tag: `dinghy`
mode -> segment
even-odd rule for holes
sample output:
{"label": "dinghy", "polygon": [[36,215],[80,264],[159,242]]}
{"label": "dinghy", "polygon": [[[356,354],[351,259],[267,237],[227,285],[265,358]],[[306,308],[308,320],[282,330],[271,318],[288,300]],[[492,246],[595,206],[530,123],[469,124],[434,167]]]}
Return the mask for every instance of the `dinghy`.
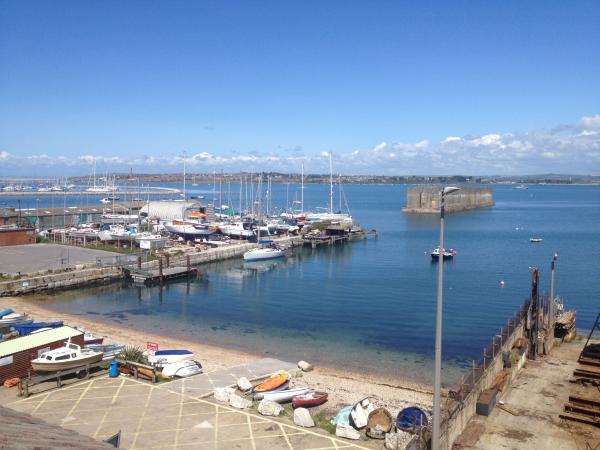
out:
{"label": "dinghy", "polygon": [[0,317],[4,317],[6,315],[15,312],[12,309],[8,308],[1,311],[0,312]]}
{"label": "dinghy", "polygon": [[354,427],[358,429],[364,428],[367,425],[369,414],[376,409],[375,408],[368,397],[355,404],[352,409],[350,415],[351,420]]}
{"label": "dinghy", "polygon": [[368,419],[366,435],[374,439],[385,439],[385,433],[390,432],[394,424],[394,420],[390,412],[386,408],[380,407],[375,409],[369,414]]}
{"label": "dinghy", "polygon": [[147,357],[150,364],[162,366],[176,362],[193,359],[194,354],[191,351],[182,349],[175,349],[171,350],[165,350],[157,351]]}
{"label": "dinghy", "polygon": [[406,431],[410,431],[415,430],[415,428],[425,427],[428,426],[429,421],[426,413],[421,409],[417,407],[407,407],[399,412],[397,417],[396,424],[397,428]]}
{"label": "dinghy", "polygon": [[528,240],[532,243],[539,243],[543,241],[543,239],[538,237],[532,237]]}
{"label": "dinghy", "polygon": [[78,345],[73,343],[69,339],[64,346],[56,349],[47,351],[43,353],[37,358],[31,361],[31,365],[34,370],[48,372],[63,370],[83,366],[101,361],[103,356],[102,352],[95,351],[90,349],[82,348]]}
{"label": "dinghy", "polygon": [[165,377],[172,377],[176,376],[181,377],[187,377],[202,373],[202,368],[201,364],[193,360],[185,360],[176,362],[164,365],[162,369],[162,375]]}
{"label": "dinghy", "polygon": [[273,401],[278,403],[282,403],[287,402],[293,399],[294,397],[306,394],[311,391],[311,388],[306,387],[302,388],[296,388],[287,390],[267,392],[263,393],[263,398],[267,400]]}
{"label": "dinghy", "polygon": [[304,407],[311,407],[320,405],[326,402],[328,398],[328,394],[325,392],[315,391],[300,395],[295,396],[292,400],[292,404],[293,408]]}

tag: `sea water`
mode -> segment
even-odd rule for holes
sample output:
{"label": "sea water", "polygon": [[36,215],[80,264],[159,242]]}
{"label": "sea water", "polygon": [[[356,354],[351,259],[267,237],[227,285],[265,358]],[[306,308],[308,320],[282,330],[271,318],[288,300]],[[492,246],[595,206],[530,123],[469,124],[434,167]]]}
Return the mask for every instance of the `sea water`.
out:
{"label": "sea water", "polygon": [[[200,266],[201,276],[195,280],[170,283],[163,287],[143,288],[122,284],[66,292],[48,297],[46,305],[58,311],[92,316],[96,319],[201,342],[225,346],[289,360],[306,359],[317,364],[362,372],[409,378],[427,382],[432,381],[437,283],[437,263],[433,263],[429,254],[439,240],[439,217],[435,215],[408,215],[400,212],[406,201],[406,185],[348,185],[343,191],[353,217],[367,229],[377,229],[378,237],[342,245],[313,249],[295,249],[283,260],[245,264],[241,259]],[[479,359],[484,349],[531,292],[531,267],[540,267],[540,291],[548,293],[550,265],[554,253],[558,254],[555,289],[568,309],[576,309],[579,329],[590,329],[600,308],[600,186],[541,186],[519,189],[498,185],[493,187],[495,207],[447,215],[445,227],[445,247],[457,249],[455,260],[444,263],[444,318],[443,349],[446,384],[456,380],[473,359]],[[305,209],[329,206],[329,185],[306,185],[305,190]],[[300,198],[298,186],[272,185],[272,204],[281,206]],[[201,185],[189,193],[213,198],[212,185]],[[223,194],[223,202],[239,206],[234,194]],[[339,209],[339,191],[335,188],[334,209]],[[542,237],[542,243],[529,243],[529,237]],[[237,193],[240,188],[232,185],[229,192]]]}

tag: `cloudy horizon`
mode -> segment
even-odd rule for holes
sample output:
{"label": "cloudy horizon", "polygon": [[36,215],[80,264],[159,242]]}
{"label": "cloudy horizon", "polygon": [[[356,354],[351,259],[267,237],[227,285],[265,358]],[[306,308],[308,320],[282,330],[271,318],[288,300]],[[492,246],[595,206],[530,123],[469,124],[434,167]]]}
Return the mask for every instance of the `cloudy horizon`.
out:
{"label": "cloudy horizon", "polygon": [[[574,124],[561,124],[547,130],[537,130],[521,133],[490,133],[482,135],[448,136],[440,141],[422,140],[410,143],[381,141],[370,148],[333,152],[334,172],[346,175],[453,175],[458,174],[481,175],[524,175],[550,173],[581,175],[600,175],[600,115],[583,116]],[[209,173],[222,170],[229,172],[250,171],[271,171],[285,173],[299,173],[303,163],[306,173],[328,173],[329,151],[309,151],[299,146],[293,148],[267,152],[249,151],[234,151],[227,154],[219,154],[210,150],[189,148],[173,151],[167,154],[146,154],[128,157],[126,148],[117,155],[95,155],[82,151],[82,156],[74,157],[60,154],[59,148],[52,154],[21,154],[0,148],[0,176],[85,176],[91,173],[95,161],[97,174],[134,172],[152,174],[180,172],[185,158],[188,172]]]}

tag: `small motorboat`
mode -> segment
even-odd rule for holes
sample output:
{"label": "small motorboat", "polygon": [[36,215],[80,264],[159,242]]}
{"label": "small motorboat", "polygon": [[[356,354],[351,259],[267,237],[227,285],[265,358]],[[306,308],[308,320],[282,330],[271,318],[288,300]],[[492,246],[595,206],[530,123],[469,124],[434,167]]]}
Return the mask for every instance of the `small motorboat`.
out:
{"label": "small motorboat", "polygon": [[33,318],[25,314],[10,312],[12,313],[5,314],[0,320],[0,326],[9,326],[25,324],[33,322]]}
{"label": "small motorboat", "polygon": [[0,312],[0,318],[4,317],[5,315],[10,314],[14,312],[12,309],[8,308],[1,311]]}
{"label": "small motorboat", "polygon": [[124,350],[125,346],[118,344],[87,344],[83,346],[89,349],[103,353],[103,360],[111,359],[120,354]]}
{"label": "small motorboat", "polygon": [[200,363],[196,361],[192,360],[183,360],[181,361],[172,363],[164,365],[162,369],[162,375],[165,377],[172,377],[176,376],[181,377],[187,377],[202,373],[202,367]]}
{"label": "small motorboat", "polygon": [[528,240],[532,243],[539,243],[543,241],[543,239],[538,237],[532,237]]}
{"label": "small motorboat", "polygon": [[37,358],[31,361],[32,368],[36,371],[50,372],[79,367],[101,361],[104,353],[85,348],[82,349],[79,345],[72,343],[69,339],[64,346],[56,349],[47,351],[43,353]]}
{"label": "small motorboat", "polygon": [[360,429],[366,427],[368,422],[368,418],[371,412],[375,410],[375,408],[368,397],[356,403],[352,408],[350,415],[351,421],[353,425],[356,429]]}
{"label": "small motorboat", "polygon": [[189,360],[193,359],[194,355],[192,351],[181,349],[175,349],[171,350],[165,350],[157,351],[147,357],[150,364],[155,365],[162,366],[173,363],[185,360]]}
{"label": "small motorboat", "polygon": [[267,392],[272,391],[282,386],[284,383],[289,382],[290,376],[287,372],[278,372],[263,382],[253,388],[253,393],[263,393]]}
{"label": "small motorboat", "polygon": [[268,392],[263,393],[263,398],[267,400],[273,401],[278,403],[282,403],[290,401],[295,397],[309,393],[313,389],[306,387],[301,388],[297,388],[284,390],[280,391]]}
{"label": "small motorboat", "polygon": [[[444,249],[443,252],[443,258],[444,260],[451,259],[457,254],[455,250],[453,249],[448,250]],[[440,251],[439,252],[439,247],[437,247],[431,252],[431,256],[433,261],[439,261]]]}
{"label": "small motorboat", "polygon": [[267,247],[263,248],[258,248],[252,249],[244,253],[243,257],[244,261],[254,261],[272,259],[283,257],[285,256],[284,251],[273,247]]}
{"label": "small motorboat", "polygon": [[302,395],[298,395],[292,398],[292,404],[293,408],[302,407],[311,407],[320,405],[326,402],[328,398],[328,393],[319,391],[314,391]]}

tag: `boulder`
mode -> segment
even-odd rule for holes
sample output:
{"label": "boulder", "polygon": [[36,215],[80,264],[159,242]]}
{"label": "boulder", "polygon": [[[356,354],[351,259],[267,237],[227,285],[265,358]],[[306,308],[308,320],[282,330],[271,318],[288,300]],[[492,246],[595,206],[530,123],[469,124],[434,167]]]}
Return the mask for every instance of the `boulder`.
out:
{"label": "boulder", "polygon": [[237,380],[237,385],[240,390],[244,392],[248,391],[252,389],[252,385],[249,380],[245,377],[242,377]]}
{"label": "boulder", "polygon": [[402,449],[406,448],[411,442],[411,441],[415,435],[399,430],[396,432],[385,433],[385,448],[389,450],[393,450]]}
{"label": "boulder", "polygon": [[240,396],[234,393],[230,395],[229,402],[230,406],[231,406],[238,409],[246,409],[252,406],[252,402],[251,401]]}
{"label": "boulder", "polygon": [[299,426],[308,428],[316,426],[311,416],[309,411],[305,408],[298,408],[294,410],[294,423]]}
{"label": "boulder", "polygon": [[336,436],[349,439],[356,440],[360,439],[361,433],[357,430],[352,427],[352,426],[341,423],[338,423],[336,427]]}
{"label": "boulder", "polygon": [[228,403],[230,399],[230,397],[235,391],[235,389],[226,387],[222,388],[216,388],[214,392],[214,396],[217,401],[224,403]]}
{"label": "boulder", "polygon": [[307,372],[311,371],[313,370],[313,366],[309,363],[303,360],[302,360],[298,362],[298,366],[302,371]]}
{"label": "boulder", "polygon": [[283,410],[283,406],[275,402],[266,399],[262,399],[258,406],[258,411],[261,415],[270,416],[278,416],[281,412]]}

